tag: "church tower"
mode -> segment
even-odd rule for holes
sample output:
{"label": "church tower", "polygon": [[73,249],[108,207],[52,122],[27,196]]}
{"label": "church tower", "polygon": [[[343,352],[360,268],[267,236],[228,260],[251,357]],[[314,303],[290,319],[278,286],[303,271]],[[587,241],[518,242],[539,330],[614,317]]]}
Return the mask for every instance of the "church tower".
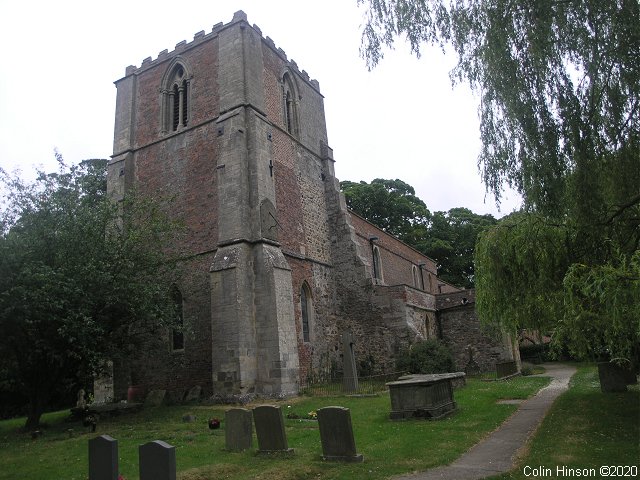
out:
{"label": "church tower", "polygon": [[[198,32],[191,43],[180,42],[172,53],[164,49],[155,60],[147,57],[140,67],[127,67],[125,77],[115,82],[117,89],[114,153],[109,166],[108,187],[113,199],[122,200],[132,188],[144,194],[172,199],[169,213],[184,224],[189,232],[176,248],[184,259],[177,288],[186,328],[183,338],[176,332],[151,340],[133,364],[148,388],[178,388],[188,385],[202,385],[206,393],[230,398],[245,395],[285,395],[297,393],[299,384],[299,346],[309,341],[308,319],[304,327],[300,321],[299,292],[312,291],[314,273],[306,253],[323,250],[327,265],[329,237],[323,183],[333,167],[329,163],[323,100],[316,83],[267,38],[263,38],[258,27],[249,25],[245,13],[237,12],[229,24],[216,24],[210,33]],[[324,227],[308,246],[304,218],[323,221]],[[303,186],[311,188],[304,202],[300,191]],[[312,305],[311,293],[304,305]]]}

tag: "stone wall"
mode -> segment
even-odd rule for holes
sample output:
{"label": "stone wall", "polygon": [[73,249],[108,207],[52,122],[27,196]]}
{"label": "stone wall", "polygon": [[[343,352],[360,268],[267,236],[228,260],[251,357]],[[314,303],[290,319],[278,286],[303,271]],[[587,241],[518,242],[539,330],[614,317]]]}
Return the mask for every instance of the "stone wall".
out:
{"label": "stone wall", "polygon": [[436,299],[438,311],[437,316],[441,328],[443,339],[453,352],[456,370],[472,372],[476,367],[479,371],[494,371],[495,363],[504,360],[514,360],[510,339],[501,332],[486,330],[481,324],[475,311],[475,290],[464,290],[447,294],[437,295]]}
{"label": "stone wall", "polygon": [[[435,288],[436,264],[433,260],[368,222],[350,210],[350,217],[356,233],[356,239],[365,255],[365,262],[372,268],[372,254],[374,245],[378,248],[381,256],[382,278],[381,284],[392,285],[402,284],[412,286],[435,294],[430,288]],[[414,280],[413,267],[417,268],[419,283],[415,284]],[[419,264],[423,264],[422,269]]]}

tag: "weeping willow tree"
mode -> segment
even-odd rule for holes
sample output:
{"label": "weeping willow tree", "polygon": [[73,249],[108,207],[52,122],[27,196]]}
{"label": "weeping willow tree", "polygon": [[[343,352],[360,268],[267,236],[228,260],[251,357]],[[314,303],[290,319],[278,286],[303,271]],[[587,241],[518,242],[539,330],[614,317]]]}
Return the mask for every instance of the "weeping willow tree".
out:
{"label": "weeping willow tree", "polygon": [[640,338],[638,251],[640,244],[640,7],[637,0],[459,0],[357,0],[366,7],[361,51],[370,69],[383,59],[385,51],[404,36],[415,55],[431,44],[457,55],[458,62],[451,74],[453,82],[468,82],[481,100],[478,108],[482,145],[477,162],[483,180],[498,202],[505,185],[516,189],[524,197],[523,213],[510,217],[482,236],[476,248],[477,306],[482,319],[510,328],[545,328],[555,331],[555,339],[578,356],[637,357]]}

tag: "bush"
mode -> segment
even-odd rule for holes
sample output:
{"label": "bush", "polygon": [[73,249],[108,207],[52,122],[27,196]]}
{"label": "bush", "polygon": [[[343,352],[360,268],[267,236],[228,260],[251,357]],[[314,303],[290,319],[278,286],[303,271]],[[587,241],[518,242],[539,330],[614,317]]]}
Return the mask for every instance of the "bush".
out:
{"label": "bush", "polygon": [[451,352],[448,347],[438,340],[429,340],[412,345],[406,350],[402,352],[396,362],[396,366],[399,371],[408,372],[416,374],[445,373],[454,371],[454,362]]}
{"label": "bush", "polygon": [[523,345],[519,347],[521,360],[530,362],[535,364],[540,363],[551,360],[550,349],[549,344],[534,344],[530,345]]}

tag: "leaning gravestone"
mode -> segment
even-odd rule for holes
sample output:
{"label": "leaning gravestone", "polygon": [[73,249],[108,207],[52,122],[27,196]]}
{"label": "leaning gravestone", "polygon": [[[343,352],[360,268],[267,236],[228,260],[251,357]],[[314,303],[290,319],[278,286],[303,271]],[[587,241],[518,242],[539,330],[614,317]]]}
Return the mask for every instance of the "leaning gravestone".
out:
{"label": "leaning gravestone", "polygon": [[176,390],[171,390],[167,391],[165,398],[165,403],[168,405],[179,405],[183,403],[186,393],[185,389],[180,389]]}
{"label": "leaning gravestone", "polygon": [[283,414],[279,406],[272,406],[266,405],[257,407],[253,409],[253,415],[259,447],[258,453],[262,454],[279,453],[293,453],[293,449],[288,448],[288,444],[285,431]]}
{"label": "leaning gravestone", "polygon": [[140,480],[176,480],[176,457],[175,448],[165,442],[157,440],[150,442],[139,447],[139,464]]}
{"label": "leaning gravestone", "polygon": [[358,380],[355,357],[353,336],[351,332],[345,332],[342,336],[343,362],[343,390],[346,392],[355,393],[358,389]]}
{"label": "leaning gravestone", "polygon": [[89,480],[117,480],[119,468],[118,463],[118,450],[117,441],[108,435],[102,435],[88,441],[89,454]]}
{"label": "leaning gravestone", "polygon": [[225,414],[225,437],[226,449],[230,451],[241,451],[251,449],[252,447],[253,424],[252,411],[241,408],[229,409]]}
{"label": "leaning gravestone", "polygon": [[87,404],[85,397],[85,391],[84,389],[80,389],[77,394],[77,397],[76,408],[81,409],[82,409],[86,408]]}
{"label": "leaning gravestone", "polygon": [[323,454],[323,459],[330,461],[341,461],[358,463],[363,461],[363,455],[357,453],[354,438],[349,408],[331,406],[319,409],[317,411]]}
{"label": "leaning gravestone", "polygon": [[93,387],[94,393],[94,404],[100,404],[111,403],[114,398],[114,386],[113,361],[107,361],[104,369],[101,374],[94,377],[94,383]]}
{"label": "leaning gravestone", "polygon": [[166,394],[166,390],[151,390],[147,396],[145,402],[145,407],[161,406],[164,402]]}
{"label": "leaning gravestone", "polygon": [[188,392],[184,400],[185,403],[191,403],[200,401],[201,396],[202,392],[202,387],[200,386],[193,386]]}

